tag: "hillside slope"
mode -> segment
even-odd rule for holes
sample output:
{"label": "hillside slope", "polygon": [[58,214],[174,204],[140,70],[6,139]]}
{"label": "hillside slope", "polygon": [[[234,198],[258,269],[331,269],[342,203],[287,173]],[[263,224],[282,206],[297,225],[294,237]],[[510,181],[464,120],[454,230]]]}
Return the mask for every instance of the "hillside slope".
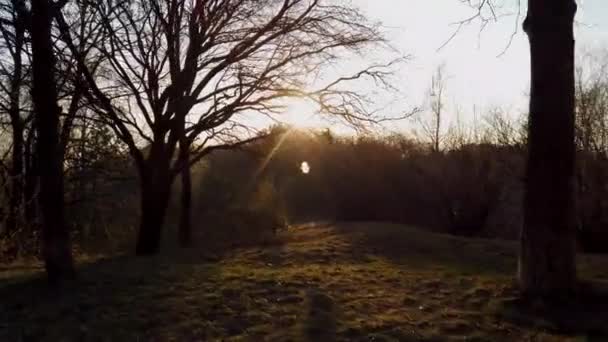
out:
{"label": "hillside slope", "polygon": [[[512,278],[516,268],[516,245],[497,241],[469,240],[429,233],[398,225],[370,223],[312,224],[294,227],[281,235],[277,242],[265,247],[242,249],[216,260],[194,251],[149,259],[122,257],[81,265],[79,280],[69,289],[60,293],[49,292],[39,278],[39,270],[21,272],[4,268],[0,283],[0,341],[74,340],[83,341],[436,341],[605,341],[608,334],[608,315],[605,310],[590,307],[585,311],[560,313],[554,319],[543,319],[511,309],[516,293]],[[582,256],[580,262],[582,275],[596,279],[608,279],[608,259],[601,257]]]}

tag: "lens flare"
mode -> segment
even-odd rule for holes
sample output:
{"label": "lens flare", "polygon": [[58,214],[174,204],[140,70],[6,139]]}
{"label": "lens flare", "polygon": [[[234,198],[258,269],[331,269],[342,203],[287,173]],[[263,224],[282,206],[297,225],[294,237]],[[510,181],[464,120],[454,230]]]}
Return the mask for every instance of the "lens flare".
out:
{"label": "lens flare", "polygon": [[310,166],[308,162],[305,161],[301,163],[300,169],[303,174],[309,174],[311,169],[310,170]]}

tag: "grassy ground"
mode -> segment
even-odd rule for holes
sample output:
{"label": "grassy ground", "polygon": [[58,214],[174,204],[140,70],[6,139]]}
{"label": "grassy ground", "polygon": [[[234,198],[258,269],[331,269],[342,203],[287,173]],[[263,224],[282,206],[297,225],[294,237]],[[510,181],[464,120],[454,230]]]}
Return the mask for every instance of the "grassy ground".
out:
{"label": "grassy ground", "polygon": [[[397,225],[361,224],[310,225],[293,228],[271,246],[239,250],[220,258],[209,258],[196,251],[154,258],[123,257],[81,264],[79,271],[79,279],[65,291],[54,292],[46,288],[38,268],[18,265],[0,269],[0,341],[363,341],[608,341],[608,307],[587,302],[584,308],[538,314],[539,308],[532,307],[525,310],[513,305],[517,295],[511,279],[515,271],[515,246],[508,243],[480,240],[467,240],[428,233]],[[608,258],[583,256],[580,261],[581,273],[587,278],[608,279]]]}

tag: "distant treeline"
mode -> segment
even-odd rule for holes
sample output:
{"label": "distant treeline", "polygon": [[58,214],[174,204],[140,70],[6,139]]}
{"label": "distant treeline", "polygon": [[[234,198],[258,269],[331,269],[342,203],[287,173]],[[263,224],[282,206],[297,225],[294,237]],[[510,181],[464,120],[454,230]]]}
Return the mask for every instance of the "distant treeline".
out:
{"label": "distant treeline", "polygon": [[[193,211],[201,216],[194,221],[205,225],[204,213],[232,206],[254,206],[272,213],[289,223],[316,219],[390,221],[409,224],[456,235],[514,239],[518,237],[522,222],[523,176],[526,162],[525,136],[520,135],[508,144],[501,144],[493,138],[501,136],[494,124],[482,134],[466,134],[454,131],[446,135],[445,149],[437,152],[429,145],[401,135],[385,136],[339,137],[328,131],[318,132],[291,130],[287,128],[275,129],[273,137],[245,150],[217,153],[195,171],[197,182],[195,200],[199,207]],[[588,251],[604,251],[608,245],[608,182],[605,175],[608,170],[608,160],[605,153],[581,150],[578,155],[577,184],[578,227],[581,247]],[[312,170],[307,174],[301,172],[300,165],[306,161]]]}
{"label": "distant treeline", "polygon": [[[338,136],[327,130],[300,130],[287,127],[274,127],[268,137],[236,150],[218,151],[193,167],[193,221],[195,245],[235,246],[269,240],[277,230],[295,223],[313,220],[389,221],[409,224],[435,231],[464,236],[517,239],[522,222],[523,179],[525,163],[525,136],[515,123],[497,125],[498,116],[492,116],[483,132],[451,130],[445,134],[443,148],[439,151],[416,138],[400,135]],[[104,249],[130,250],[134,243],[139,205],[137,174],[128,158],[106,150],[83,168],[67,169],[67,214],[77,246],[91,250]],[[602,151],[585,151],[581,149],[578,154],[577,185],[578,222],[580,246],[587,251],[606,251],[608,243],[608,159]],[[175,184],[169,212],[169,234],[164,238],[165,243],[173,243],[179,212],[179,184]],[[22,250],[30,245],[32,252],[36,250],[32,234],[24,234],[18,244]],[[302,173],[301,166],[304,161],[311,167],[309,173]],[[4,254],[17,252],[4,244]]]}
{"label": "distant treeline", "polygon": [[[445,110],[429,113],[420,112],[417,123],[421,134],[409,134],[340,136],[328,130],[303,130],[279,125],[262,134],[266,137],[234,149],[215,151],[192,167],[192,214],[194,245],[237,245],[268,240],[279,229],[293,223],[311,220],[365,220],[398,222],[456,235],[516,239],[521,228],[527,139],[525,114],[518,119],[500,110],[489,111],[477,124],[456,123],[447,128],[438,125],[456,116]],[[66,146],[65,163],[67,217],[76,248],[106,252],[113,250],[130,251],[135,244],[141,203],[140,177],[126,149],[108,128],[91,119],[79,118],[73,123],[79,129]],[[608,251],[608,93],[608,76],[603,65],[594,60],[588,69],[579,68],[576,87],[576,144],[577,148],[576,199],[579,246],[588,252]],[[7,153],[0,164],[0,221],[4,227],[19,226],[19,230],[4,229],[0,244],[0,255],[6,260],[22,255],[37,255],[40,232],[35,183],[30,186],[28,175],[36,170],[35,158],[26,153],[24,188],[23,216],[19,221],[11,214],[14,177],[11,173],[11,156]],[[174,181],[168,216],[168,232],[162,237],[165,244],[174,244],[180,213],[180,182]],[[304,161],[310,166],[310,173],[302,173],[301,166]]]}

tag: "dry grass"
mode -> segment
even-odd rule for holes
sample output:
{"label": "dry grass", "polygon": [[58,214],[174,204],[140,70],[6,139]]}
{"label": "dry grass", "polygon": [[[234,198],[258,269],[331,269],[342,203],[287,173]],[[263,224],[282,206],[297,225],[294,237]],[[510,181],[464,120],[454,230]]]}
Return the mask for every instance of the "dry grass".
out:
{"label": "dry grass", "polygon": [[[568,313],[572,323],[565,328],[559,321],[540,318],[529,311],[524,312],[512,306],[517,295],[511,279],[515,271],[515,246],[508,243],[480,240],[467,240],[429,233],[397,225],[362,223],[358,224],[314,225],[295,227],[281,237],[281,243],[267,247],[242,249],[215,261],[194,251],[149,259],[125,257],[85,264],[80,267],[80,278],[68,289],[59,293],[49,291],[30,269],[0,277],[0,341],[212,341],[551,341],[606,341],[608,334],[607,314],[597,311],[590,316],[578,311]],[[608,260],[600,257],[581,257],[581,269],[584,276],[602,279],[608,278]]]}

